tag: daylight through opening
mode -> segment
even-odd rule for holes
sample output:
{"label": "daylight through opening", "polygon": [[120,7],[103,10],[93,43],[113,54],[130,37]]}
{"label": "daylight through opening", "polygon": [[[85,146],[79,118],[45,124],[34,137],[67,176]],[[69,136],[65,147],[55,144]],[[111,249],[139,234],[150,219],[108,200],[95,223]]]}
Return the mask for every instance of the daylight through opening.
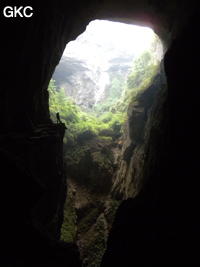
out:
{"label": "daylight through opening", "polygon": [[145,130],[145,124],[148,119],[148,113],[153,103],[153,99],[157,91],[161,90],[158,80],[158,75],[161,70],[160,65],[163,55],[163,48],[160,39],[150,28],[103,20],[96,20],[89,23],[85,31],[75,40],[68,43],[59,64],[56,68],[48,87],[49,95],[49,107],[52,120],[56,123],[63,123],[67,126],[64,141],[64,160],[67,176],[68,191],[64,211],[64,219],[62,227],[61,239],[66,242],[74,242],[78,245],[84,266],[99,266],[104,252],[108,235],[117,209],[123,199],[134,196],[138,190],[134,182],[126,187],[119,184],[130,174],[129,168],[130,162],[134,166],[133,152],[139,143],[144,142]]}

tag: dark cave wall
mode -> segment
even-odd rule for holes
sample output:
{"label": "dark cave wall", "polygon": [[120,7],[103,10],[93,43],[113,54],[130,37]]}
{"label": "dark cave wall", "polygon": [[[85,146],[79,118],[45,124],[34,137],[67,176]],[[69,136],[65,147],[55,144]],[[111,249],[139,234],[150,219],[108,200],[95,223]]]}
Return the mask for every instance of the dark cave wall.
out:
{"label": "dark cave wall", "polygon": [[[161,74],[156,78],[157,82],[151,85],[155,87],[160,86],[156,95],[154,91],[154,100],[151,108],[148,113],[148,119],[144,123],[146,129],[140,132],[140,139],[145,135],[145,139],[141,144],[137,144],[133,150],[132,155],[133,159],[130,162],[128,168],[133,170],[129,171],[132,176],[132,182],[130,177],[124,177],[123,184],[114,190],[121,192],[125,183],[125,197],[127,200],[123,201],[117,212],[113,226],[110,233],[107,245],[107,249],[102,262],[102,266],[154,266],[154,264],[163,264],[168,262],[167,258],[168,248],[164,249],[163,245],[165,245],[164,236],[161,237],[160,234],[165,234],[165,223],[167,226],[167,220],[171,218],[163,212],[160,206],[160,198],[163,193],[162,191],[161,180],[166,178],[162,174],[166,175],[167,167],[168,145],[169,141],[168,128],[169,124],[167,91],[166,88],[165,78]],[[152,88],[149,88],[146,93],[151,94]]]}
{"label": "dark cave wall", "polygon": [[2,128],[10,130],[30,129],[32,124],[36,124],[49,121],[48,106],[48,96],[46,90],[49,81],[52,75],[53,71],[61,56],[63,50],[71,32],[71,16],[64,16],[61,11],[62,5],[56,5],[50,2],[44,7],[33,3],[32,5],[35,11],[33,18],[29,19],[24,19],[16,18],[15,21],[2,18],[5,28],[4,40],[12,40],[4,42],[8,52],[5,63],[5,72],[7,79],[5,84],[6,88],[2,90],[5,96],[4,97],[10,101],[3,101],[2,110],[1,114],[4,114],[3,119]]}
{"label": "dark cave wall", "polygon": [[[38,1],[20,1],[25,6],[29,4],[33,7],[34,11],[33,17],[28,19],[22,18],[4,18],[1,13],[1,25],[3,32],[3,37],[2,50],[4,55],[7,50],[6,56],[2,64],[4,68],[2,76],[5,80],[5,84],[2,84],[1,93],[1,112],[3,121],[1,127],[2,130],[21,130],[29,129],[34,125],[40,123],[49,122],[48,99],[48,94],[46,90],[50,79],[56,66],[59,62],[63,51],[67,42],[71,40],[83,32],[90,19],[87,7],[90,2],[86,2],[78,4],[72,1],[61,1],[55,2],[50,0],[47,5],[43,5]],[[14,4],[19,7],[19,2]]]}
{"label": "dark cave wall", "polygon": [[[56,65],[59,61],[66,43],[80,34],[91,19],[100,18],[122,19],[128,22],[135,21],[146,24],[152,24],[167,44],[171,36],[175,37],[186,22],[190,25],[173,45],[167,55],[165,64],[169,85],[169,98],[171,134],[172,139],[171,146],[167,146],[159,151],[160,164],[157,170],[149,170],[151,179],[146,188],[137,199],[125,202],[119,210],[104,260],[103,266],[115,266],[118,259],[122,264],[125,258],[137,262],[146,255],[155,261],[153,248],[157,249],[160,241],[163,246],[163,250],[159,249],[160,254],[170,262],[174,254],[178,258],[189,260],[191,255],[196,260],[194,243],[199,236],[197,213],[199,200],[198,193],[198,183],[196,174],[198,163],[195,155],[198,137],[196,130],[198,119],[198,70],[193,67],[195,62],[199,62],[197,33],[198,13],[195,21],[188,21],[188,17],[195,7],[190,1],[167,1],[161,5],[159,1],[97,1],[50,1],[43,8],[40,1],[20,1],[21,5],[33,5],[35,12],[33,18],[25,20],[21,18],[11,19],[4,18],[1,13],[1,83],[0,96],[1,132],[0,140],[1,178],[1,193],[2,216],[1,239],[4,246],[2,262],[23,264],[31,261],[33,266],[50,263],[46,266],[80,266],[79,256],[75,247],[56,243],[55,239],[59,234],[59,226],[63,214],[54,212],[56,207],[62,207],[64,196],[58,197],[58,193],[64,192],[64,186],[63,179],[53,155],[62,146],[62,133],[57,129],[53,134],[49,134],[51,140],[40,139],[41,143],[34,148],[35,155],[29,143],[29,138],[34,136],[40,124],[45,124],[49,132],[52,126],[49,118],[47,85]],[[43,219],[48,226],[55,214],[58,216],[56,223],[49,228],[48,234],[34,226],[33,218]],[[163,138],[167,140],[167,129],[162,135],[152,134],[153,144]],[[32,172],[36,169],[37,159],[41,159],[40,166],[42,172],[35,172],[37,177],[33,177]],[[46,160],[51,163],[51,168],[46,172],[49,163],[43,164],[41,155],[46,156]],[[163,155],[164,150],[170,152],[171,157],[166,159]],[[38,211],[36,207],[40,198],[44,199]],[[188,90],[191,90],[192,99],[188,99]],[[50,147],[45,153],[45,141]],[[27,164],[27,154],[30,158],[31,166]],[[168,112],[164,110],[165,119],[168,119]],[[58,162],[63,162],[61,153]],[[52,204],[49,208],[48,196]],[[167,254],[170,247],[170,258]],[[136,255],[131,258],[134,250]],[[57,187],[53,187],[56,180]],[[19,6],[19,1],[14,4]],[[180,257],[183,250],[184,256]],[[5,4],[1,2],[1,8]],[[55,140],[59,140],[56,146]],[[117,246],[120,242],[123,246]]]}
{"label": "dark cave wall", "polygon": [[[199,11],[189,20],[188,24],[178,36],[168,51],[165,57],[165,67],[168,84],[168,97],[166,105],[163,106],[163,119],[161,120],[163,132],[158,134],[152,131],[152,137],[150,143],[156,150],[156,155],[158,163],[156,168],[150,169],[150,178],[139,195],[134,199],[129,199],[122,204],[118,211],[108,243],[107,251],[104,256],[102,266],[140,266],[143,264],[148,266],[158,264],[169,266],[178,265],[196,266],[200,264],[199,255],[198,251],[200,234],[199,226],[200,222],[198,212],[200,200],[199,193],[198,165],[199,157],[198,153],[199,139],[197,131],[199,118],[198,102],[199,100],[199,80],[198,76],[199,48],[199,39],[197,33],[199,26]],[[151,161],[152,154],[150,150],[149,158]]]}
{"label": "dark cave wall", "polygon": [[[84,30],[89,21],[95,18],[101,18],[114,19],[130,22],[134,22],[146,25],[151,25],[162,38],[167,43],[170,37],[185,20],[190,12],[190,8],[189,1],[182,1],[181,4],[177,1],[167,1],[161,5],[155,0],[150,1],[146,0],[140,1],[116,1],[108,0],[100,1],[98,0],[94,1],[88,0],[83,2],[79,1],[49,1],[47,5],[42,6],[39,1],[32,1],[20,1],[21,6],[30,4],[34,9],[34,15],[31,19],[17,18],[13,19],[4,18],[1,13],[1,23],[3,39],[2,46],[2,54],[6,56],[2,64],[4,68],[2,75],[6,83],[2,83],[1,94],[1,100],[0,111],[2,115],[2,122],[1,126],[2,130],[29,129],[34,124],[49,121],[48,104],[48,97],[46,89],[53,72],[60,59],[66,43],[76,37]],[[187,9],[187,13],[181,12],[184,8]],[[4,5],[1,2],[2,10]],[[19,6],[19,3],[14,4]]]}
{"label": "dark cave wall", "polygon": [[[68,17],[63,11],[63,3],[56,3],[50,2],[44,8],[35,1],[32,5],[35,11],[34,17],[29,20],[18,18],[10,20],[1,16],[1,26],[3,38],[1,45],[1,52],[7,57],[2,57],[2,79],[0,95],[1,129],[0,143],[1,173],[1,201],[2,211],[1,216],[4,218],[1,223],[1,241],[4,247],[0,261],[0,265],[22,266],[31,262],[32,266],[39,266],[43,264],[50,266],[80,266],[79,254],[76,246],[63,244],[55,241],[59,239],[66,189],[62,163],[63,129],[53,125],[49,118],[47,86],[54,69],[60,58],[68,38],[73,38],[73,30],[72,26],[79,10],[75,4]],[[77,28],[77,34],[84,29]]]}
{"label": "dark cave wall", "polygon": [[[43,135],[26,135],[18,134],[1,135],[0,142],[1,181],[0,194],[1,222],[0,232],[2,245],[0,261],[0,266],[64,266],[62,264],[69,266],[80,266],[79,254],[76,246],[63,244],[56,241],[59,237],[60,229],[62,222],[63,205],[65,198],[66,190],[64,182],[65,178],[62,165],[62,152],[63,146],[62,142],[63,136],[63,130],[56,127],[52,133]],[[45,132],[49,131],[46,127]]]}

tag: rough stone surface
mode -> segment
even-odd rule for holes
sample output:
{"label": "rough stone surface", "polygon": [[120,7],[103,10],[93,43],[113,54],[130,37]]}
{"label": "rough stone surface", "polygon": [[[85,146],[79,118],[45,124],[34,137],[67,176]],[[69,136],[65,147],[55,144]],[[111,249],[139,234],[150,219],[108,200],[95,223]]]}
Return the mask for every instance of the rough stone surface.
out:
{"label": "rough stone surface", "polygon": [[75,242],[78,246],[82,262],[84,267],[100,266],[101,260],[106,248],[107,238],[113,222],[115,213],[120,203],[121,202],[111,196],[111,189],[116,170],[118,166],[118,159],[121,149],[117,141],[102,139],[99,137],[94,137],[90,140],[86,140],[72,149],[71,154],[66,147],[65,162],[66,168],[68,175],[67,182],[68,188],[64,211],[64,219],[61,231],[61,240],[68,242]]}
{"label": "rough stone surface", "polygon": [[[161,63],[161,69],[154,79],[151,85],[142,92],[139,95],[134,103],[129,105],[128,120],[125,126],[125,133],[123,139],[123,144],[119,166],[112,190],[114,195],[115,195],[122,199],[125,199],[133,197],[137,194],[143,185],[144,179],[149,180],[145,170],[152,166],[148,166],[149,151],[153,141],[150,142],[151,134],[154,130],[158,135],[162,131],[159,124],[161,119],[163,102],[166,97],[167,88],[165,76],[163,68]],[[151,160],[155,161],[152,150],[151,156]],[[153,162],[150,163],[153,165]]]}
{"label": "rough stone surface", "polygon": [[[134,56],[132,55],[128,57],[123,60],[123,55],[120,56],[115,54],[115,57],[108,58],[106,62],[104,65],[99,63],[98,67],[88,63],[86,60],[79,59],[79,58],[72,55],[69,57],[63,56],[52,78],[55,79],[57,86],[65,89],[66,94],[72,98],[78,106],[82,107],[86,111],[90,111],[94,108],[96,104],[104,102],[107,96],[106,93],[108,94],[107,90],[111,85],[113,78],[117,76],[121,81],[125,81],[131,69]],[[104,51],[101,48],[102,55]],[[105,67],[106,63],[108,65]]]}
{"label": "rough stone surface", "polygon": [[[102,266],[114,266],[117,264],[121,266],[162,265],[166,266],[171,265],[187,265],[194,266],[199,265],[198,246],[198,241],[200,237],[198,211],[199,200],[198,157],[199,138],[197,132],[197,123],[199,115],[198,108],[199,93],[197,88],[199,83],[198,72],[194,62],[199,62],[199,40],[196,34],[199,24],[198,20],[199,16],[199,10],[189,21],[188,25],[183,29],[182,33],[178,36],[165,56],[165,68],[167,76],[168,86],[168,96],[162,111],[163,117],[161,126],[162,132],[159,133],[160,139],[155,131],[151,132],[150,148],[149,153],[149,164],[154,157],[157,161],[156,168],[146,168],[149,179],[140,194],[134,199],[130,199],[124,202],[119,209],[108,244],[108,248],[103,261]],[[160,114],[159,108],[156,117]],[[154,152],[152,158],[152,148]]]}

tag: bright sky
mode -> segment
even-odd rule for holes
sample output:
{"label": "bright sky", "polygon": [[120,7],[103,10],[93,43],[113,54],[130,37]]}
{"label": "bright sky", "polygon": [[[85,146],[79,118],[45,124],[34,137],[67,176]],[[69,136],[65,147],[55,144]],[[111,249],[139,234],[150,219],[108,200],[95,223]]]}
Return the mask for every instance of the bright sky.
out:
{"label": "bright sky", "polygon": [[[93,51],[94,47],[94,44],[98,45],[99,47],[104,46],[110,47],[110,50],[116,49],[124,51],[125,49],[129,53],[139,54],[150,47],[155,35],[152,29],[144,27],[116,22],[114,22],[103,20],[95,20],[90,22],[86,29],[86,31],[82,34],[74,41],[70,42],[66,47],[64,55],[69,56],[75,55],[81,58],[85,58],[92,55],[93,53],[97,54],[97,50]],[[85,40],[87,39],[87,45]]]}
{"label": "bright sky", "polygon": [[[108,71],[114,62],[118,62],[126,67],[131,67],[135,59],[146,50],[151,51],[153,46],[157,55],[157,47],[151,45],[155,42],[155,34],[152,29],[145,27],[122,23],[103,20],[95,20],[90,22],[85,31],[77,37],[77,39],[68,43],[62,56],[70,57],[83,63],[88,70],[87,76],[92,75],[92,79],[98,78],[95,82],[99,89],[96,95],[96,102],[100,99],[104,92],[106,85],[109,84],[109,76]],[[159,59],[155,57],[156,60]]]}

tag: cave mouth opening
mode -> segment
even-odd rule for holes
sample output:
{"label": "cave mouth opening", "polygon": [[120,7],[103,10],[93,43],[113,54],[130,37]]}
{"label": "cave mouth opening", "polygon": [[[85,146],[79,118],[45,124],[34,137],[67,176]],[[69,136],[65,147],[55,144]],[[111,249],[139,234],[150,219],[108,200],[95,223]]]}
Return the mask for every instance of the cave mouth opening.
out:
{"label": "cave mouth opening", "polygon": [[[49,102],[50,111],[52,120],[59,123],[57,113],[60,121],[66,124],[67,128],[64,139],[64,161],[66,169],[68,189],[64,210],[64,219],[61,231],[61,239],[66,242],[77,242],[84,266],[99,266],[105,249],[106,241],[114,219],[115,213],[123,198],[117,197],[113,193],[113,188],[121,163],[129,157],[129,147],[124,154],[123,145],[127,136],[126,131],[131,110],[133,106],[137,106],[141,96],[149,88],[160,69],[160,65],[163,55],[163,48],[160,39],[150,28],[103,20],[94,20],[88,25],[86,31],[75,40],[67,44],[66,48],[49,84],[48,90],[50,95]],[[139,111],[139,119],[146,120],[146,109],[142,106],[142,111]],[[141,122],[136,122],[140,124],[137,128],[141,128]]]}
{"label": "cave mouth opening", "polygon": [[73,144],[77,138],[81,139],[83,133],[83,139],[95,136],[100,136],[109,139],[115,139],[123,134],[123,125],[127,118],[127,113],[130,103],[133,103],[138,93],[147,88],[151,83],[154,77],[158,71],[163,54],[163,49],[161,41],[151,28],[104,20],[94,20],[89,23],[84,33],[77,37],[77,39],[68,43],[59,64],[56,68],[49,85],[48,89],[50,97],[49,104],[51,117],[54,122],[59,121],[55,114],[59,113],[61,120],[67,125],[68,129],[66,133],[64,143]]}

